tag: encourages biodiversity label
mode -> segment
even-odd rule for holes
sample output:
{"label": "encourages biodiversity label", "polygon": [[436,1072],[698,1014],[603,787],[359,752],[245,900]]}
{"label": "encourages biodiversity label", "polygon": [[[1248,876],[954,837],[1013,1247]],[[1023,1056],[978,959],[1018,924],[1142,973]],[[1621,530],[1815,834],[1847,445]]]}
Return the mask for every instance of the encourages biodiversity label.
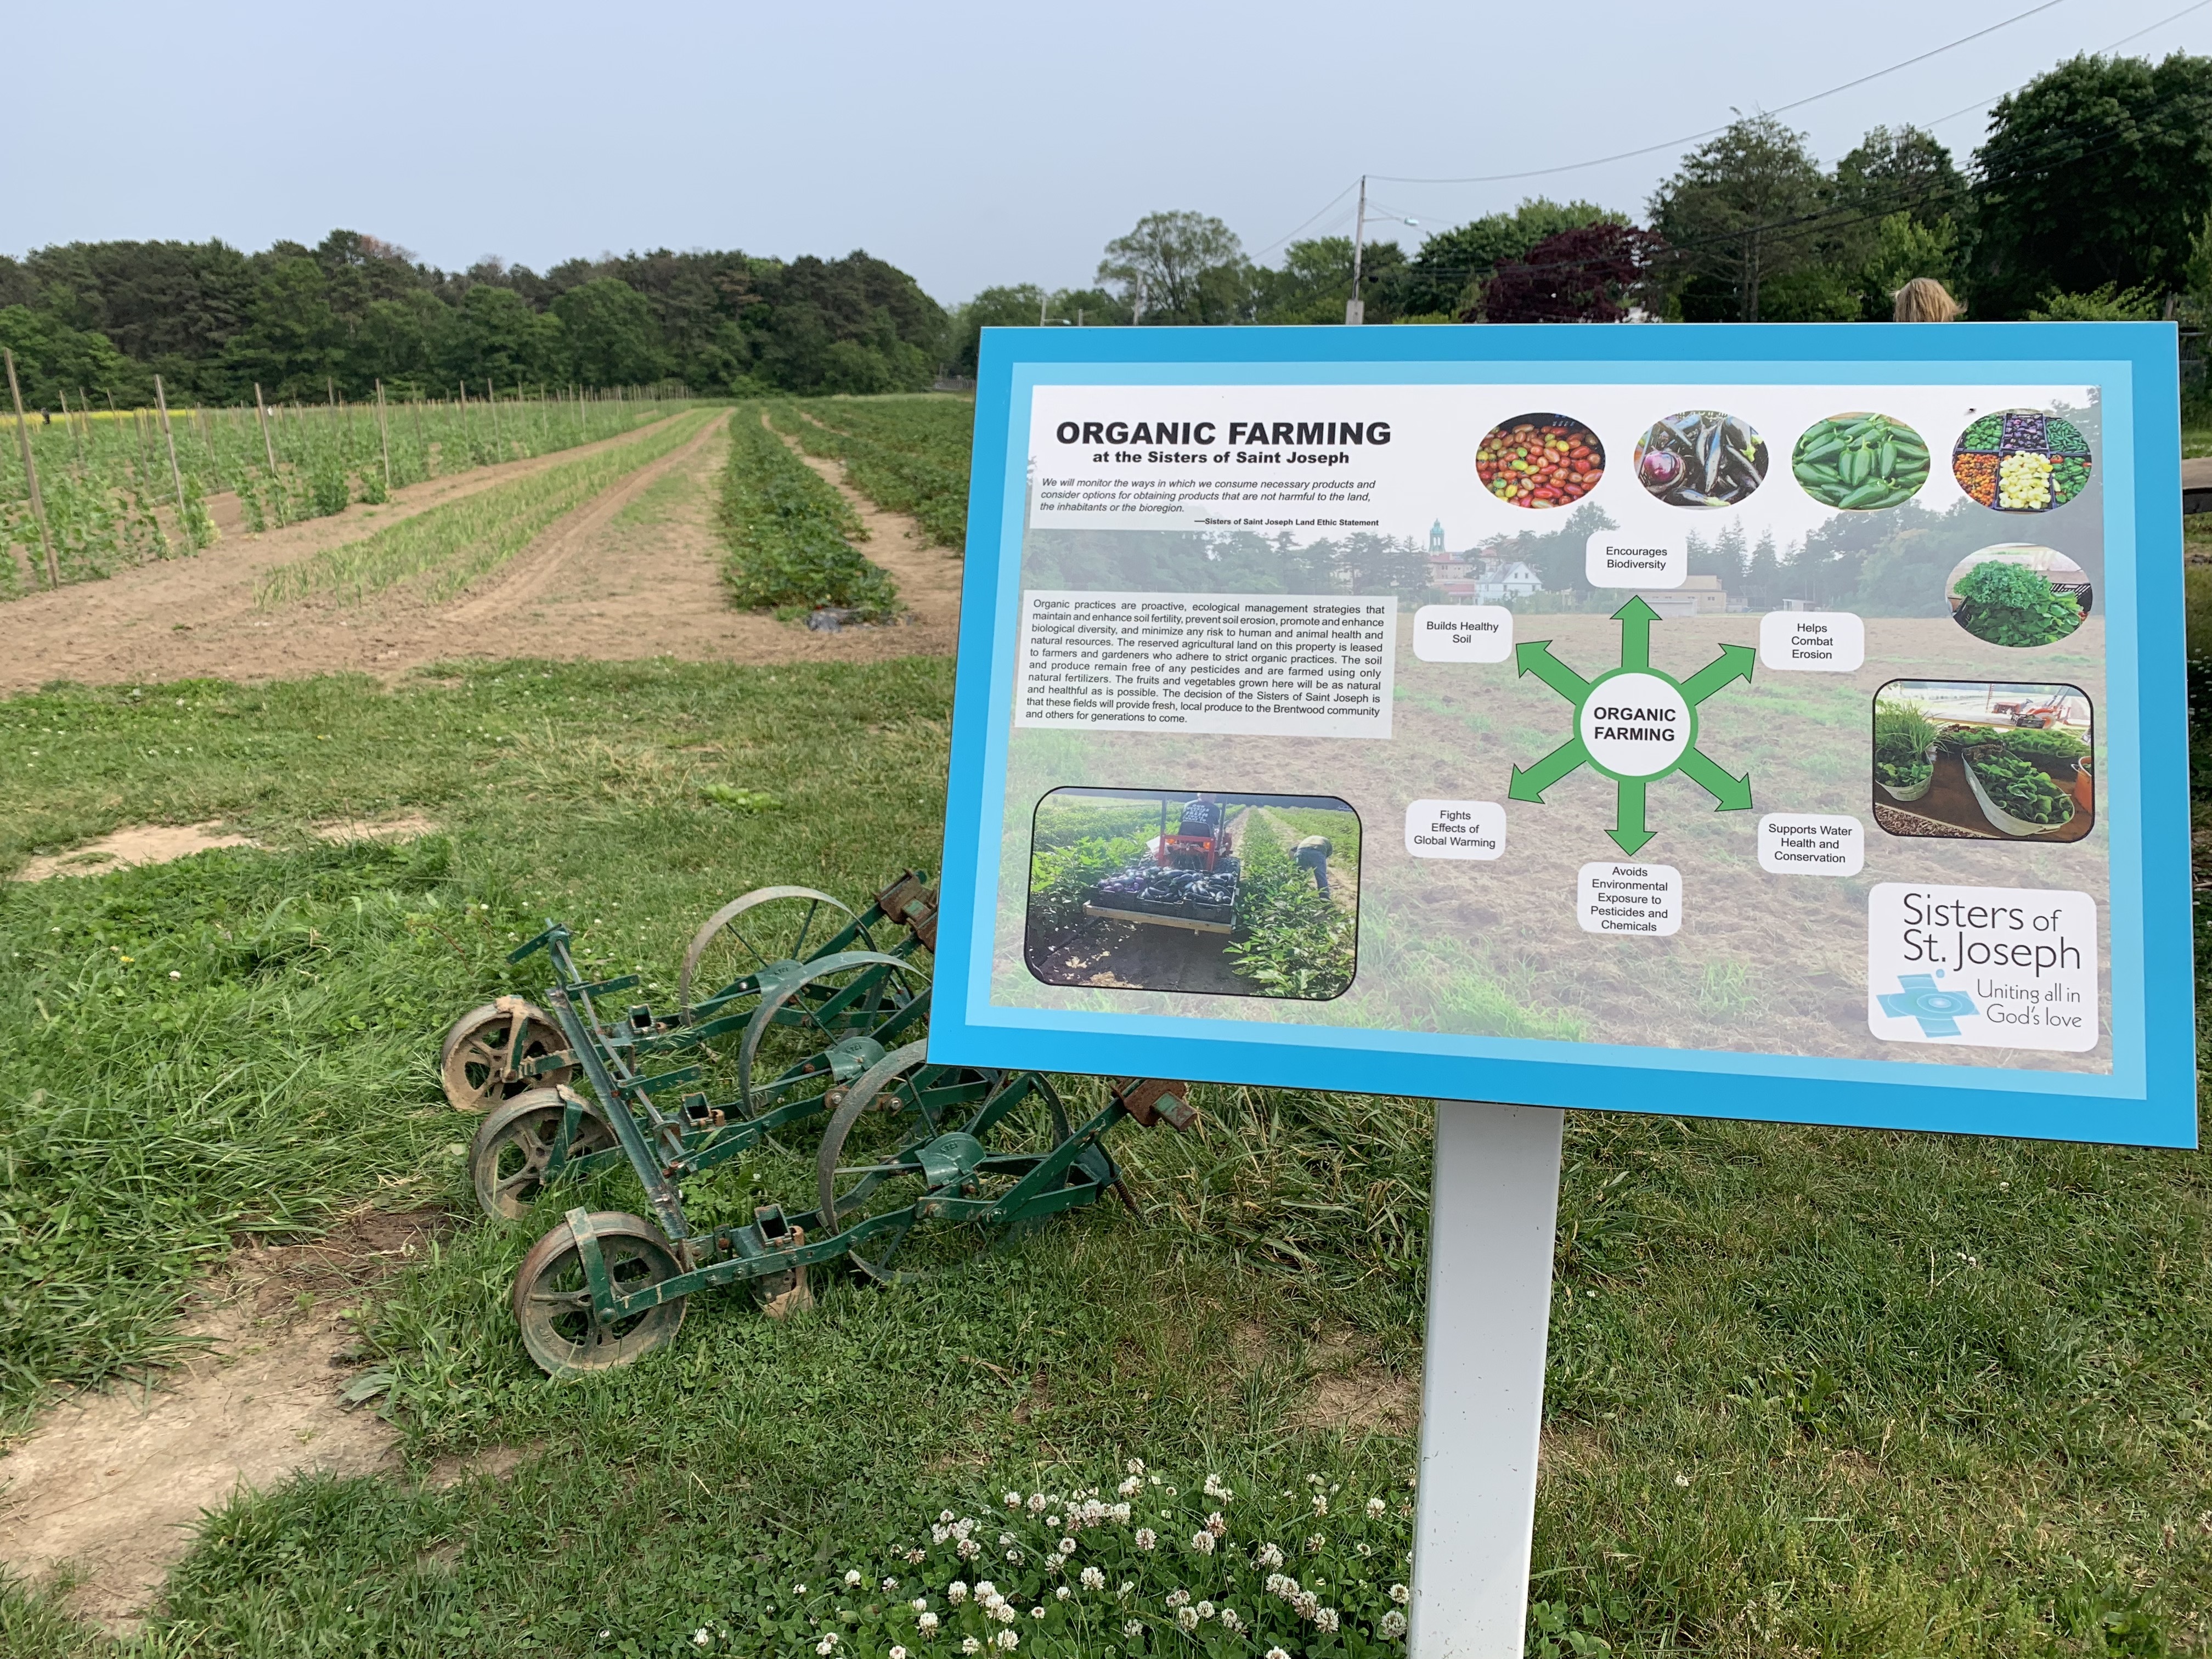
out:
{"label": "encourages biodiversity label", "polygon": [[[1612,1108],[2183,1144],[2196,1133],[2169,332],[2119,324],[1960,331],[1860,325],[1749,329],[993,331],[985,345],[932,1056],[958,1064],[1042,1066]],[[1540,354],[1558,345],[1576,361],[1549,376]]]}

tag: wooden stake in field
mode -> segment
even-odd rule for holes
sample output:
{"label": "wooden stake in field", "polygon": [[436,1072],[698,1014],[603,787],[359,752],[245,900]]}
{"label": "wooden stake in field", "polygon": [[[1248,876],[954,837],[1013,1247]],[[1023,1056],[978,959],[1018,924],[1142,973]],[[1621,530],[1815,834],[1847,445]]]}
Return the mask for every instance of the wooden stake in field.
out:
{"label": "wooden stake in field", "polygon": [[382,458],[385,485],[388,495],[392,486],[385,395],[380,379],[375,381],[376,406]]}
{"label": "wooden stake in field", "polygon": [[172,473],[179,513],[179,534],[189,550],[193,544],[169,415],[161,376],[156,374],[154,380],[161,428]]}
{"label": "wooden stake in field", "polygon": [[0,356],[4,356],[7,377],[13,402],[21,460],[26,473],[28,495],[40,533],[50,586],[57,591],[60,585],[58,563],[39,486],[12,350],[0,349]]}
{"label": "wooden stake in field", "polygon": [[487,396],[494,435],[495,451],[502,460],[507,458],[497,412],[495,383],[488,378],[487,384]]}
{"label": "wooden stake in field", "polygon": [[276,458],[275,457],[267,411],[259,384],[254,383],[257,416],[264,442],[264,452],[270,477],[273,482],[276,473]]}

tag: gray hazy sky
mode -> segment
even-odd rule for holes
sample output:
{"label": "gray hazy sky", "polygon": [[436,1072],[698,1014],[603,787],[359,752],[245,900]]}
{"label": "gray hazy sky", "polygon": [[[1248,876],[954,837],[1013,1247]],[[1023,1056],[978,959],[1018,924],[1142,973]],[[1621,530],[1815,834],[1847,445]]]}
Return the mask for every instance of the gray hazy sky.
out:
{"label": "gray hazy sky", "polygon": [[[1349,230],[1358,174],[1454,177],[1527,173],[1676,139],[1881,70],[2031,7],[1669,5],[1607,0],[1530,9],[1406,1],[1387,9],[1299,3],[1113,7],[664,4],[634,11],[573,4],[304,6],[296,3],[10,7],[8,137],[0,155],[0,251],[83,239],[219,237],[249,250],[343,227],[384,236],[448,269],[491,252],[541,269],[572,254],[703,246],[785,256],[865,249],[905,268],[947,303],[996,283],[1087,285],[1104,243],[1152,210],[1189,209],[1219,216],[1270,263],[1290,236]],[[1981,137],[1985,102],[2069,55],[2106,47],[2179,11],[2188,0],[2063,0],[2045,11],[1932,59],[1784,114],[1830,162],[1875,124],[1930,123],[1962,161]],[[1370,203],[1435,228],[1545,193],[1638,211],[1685,146],[1547,176],[1455,184],[1373,183]],[[2200,5],[2122,47],[2131,54],[2212,51],[2212,9]],[[1411,246],[1424,233],[1381,224]]]}

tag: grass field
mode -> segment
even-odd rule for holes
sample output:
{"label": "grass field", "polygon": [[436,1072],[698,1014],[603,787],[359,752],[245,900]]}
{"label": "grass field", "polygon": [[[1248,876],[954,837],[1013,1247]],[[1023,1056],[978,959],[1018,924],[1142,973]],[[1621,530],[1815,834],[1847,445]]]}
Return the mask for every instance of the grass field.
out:
{"label": "grass field", "polygon": [[[1084,1541],[1138,1614],[1044,1592],[1032,1519],[998,1580],[1052,1608],[1022,1639],[1030,1651],[1263,1652],[1213,1622],[1187,1643],[1164,1598],[1178,1583],[1236,1607],[1298,1654],[1381,1650],[1318,1637],[1258,1589],[1253,1547],[1325,1533],[1322,1579],[1355,1626],[1378,1626],[1403,1564],[1414,1448],[1403,1418],[1341,1401],[1405,1395],[1419,1351],[1429,1121],[1421,1102],[1202,1088],[1203,1132],[1120,1136],[1144,1218],[1100,1206],[927,1288],[884,1291],[830,1281],[813,1311],[772,1324],[736,1294],[700,1298],[672,1350],[629,1370],[556,1387],[529,1365],[504,1310],[510,1272],[536,1231],[475,1218],[433,1066],[444,1023],[496,989],[531,988],[501,957],[549,914],[578,925],[583,951],[665,998],[682,939],[714,903],[756,884],[800,881],[854,897],[938,852],[951,665],[912,659],[854,668],[501,665],[427,675],[390,692],[357,680],[47,692],[0,703],[0,870],[127,823],[228,819],[265,843],[156,868],[0,888],[0,1407],[18,1431],[56,1385],[125,1375],[163,1353],[167,1317],[195,1274],[240,1235],[300,1230],[359,1201],[449,1206],[459,1220],[443,1245],[362,1303],[362,1348],[412,1461],[502,1444],[525,1454],[507,1481],[306,1479],[212,1516],[135,1651],[149,1655],[809,1653],[827,1630],[853,1655],[913,1640],[901,1600],[951,1570],[896,1558],[949,1508],[995,1539],[1004,1490],[1113,1489],[1131,1457],[1166,1478],[1135,1500],[1165,1540],[1152,1554]],[[2212,1601],[2212,1187],[2195,1156],[1577,1114],[1567,1127],[1531,1653],[2144,1656],[2202,1649]],[[103,1646],[49,1599],[0,1591],[0,1650],[40,1656]],[[319,844],[309,824],[407,811],[441,830],[402,847]],[[1220,1555],[1179,1546],[1208,1473],[1237,1491]]]}

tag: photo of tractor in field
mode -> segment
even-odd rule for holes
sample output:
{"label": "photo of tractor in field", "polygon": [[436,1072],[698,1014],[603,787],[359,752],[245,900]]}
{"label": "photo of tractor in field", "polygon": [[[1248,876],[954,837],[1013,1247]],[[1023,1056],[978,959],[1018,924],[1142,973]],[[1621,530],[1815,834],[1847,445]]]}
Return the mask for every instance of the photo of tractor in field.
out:
{"label": "photo of tractor in field", "polygon": [[1031,974],[1048,983],[1324,1000],[1343,994],[1354,973],[1358,886],[1359,820],[1349,806],[1336,798],[1064,787],[1045,795],[1035,811],[1024,956]]}

